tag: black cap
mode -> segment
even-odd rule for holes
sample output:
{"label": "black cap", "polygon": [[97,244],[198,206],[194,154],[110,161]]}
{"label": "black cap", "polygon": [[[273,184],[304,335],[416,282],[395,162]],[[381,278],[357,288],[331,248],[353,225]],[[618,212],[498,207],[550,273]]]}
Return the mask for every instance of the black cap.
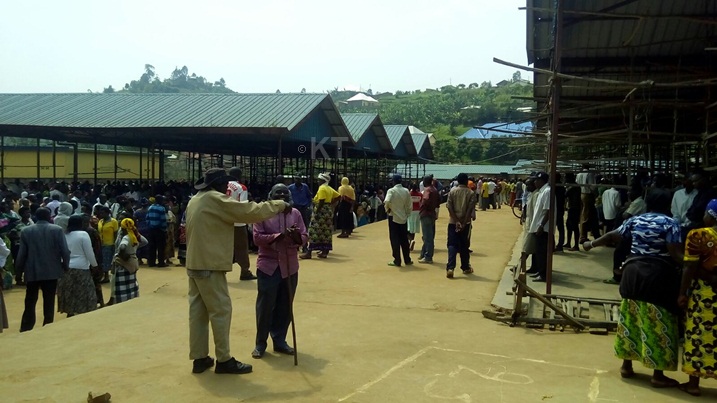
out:
{"label": "black cap", "polygon": [[538,172],[531,176],[535,179],[539,179],[546,183],[549,182],[549,175],[545,172]]}

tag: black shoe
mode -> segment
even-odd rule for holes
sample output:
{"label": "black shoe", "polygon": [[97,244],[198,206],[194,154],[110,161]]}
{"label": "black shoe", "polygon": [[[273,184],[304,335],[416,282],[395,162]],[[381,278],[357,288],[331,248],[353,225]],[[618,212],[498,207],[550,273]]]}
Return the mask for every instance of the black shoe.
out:
{"label": "black shoe", "polygon": [[407,261],[406,260],[405,265],[413,265],[413,261],[411,260],[412,261]]}
{"label": "black shoe", "polygon": [[546,278],[541,276],[535,276],[537,277],[533,277],[533,281],[536,282],[546,282]]}
{"label": "black shoe", "polygon": [[240,275],[240,280],[244,281],[251,280],[256,280],[257,278],[253,273],[249,272],[248,273]]}
{"label": "black shoe", "polygon": [[295,355],[295,349],[287,345],[286,346],[278,347],[274,347],[274,352],[275,352],[288,355]]}
{"label": "black shoe", "polygon": [[232,358],[227,361],[221,363],[217,363],[215,369],[215,373],[220,374],[246,374],[252,372],[252,366],[248,364],[244,364],[232,357]]}
{"label": "black shoe", "polygon": [[214,359],[208,356],[202,359],[195,359],[193,362],[193,368],[192,373],[198,374],[204,372],[208,369],[214,366]]}
{"label": "black shoe", "polygon": [[148,264],[148,267],[155,267],[158,265],[154,264]]}
{"label": "black shoe", "polygon": [[539,271],[531,269],[526,271],[526,274],[531,275],[539,274]]}

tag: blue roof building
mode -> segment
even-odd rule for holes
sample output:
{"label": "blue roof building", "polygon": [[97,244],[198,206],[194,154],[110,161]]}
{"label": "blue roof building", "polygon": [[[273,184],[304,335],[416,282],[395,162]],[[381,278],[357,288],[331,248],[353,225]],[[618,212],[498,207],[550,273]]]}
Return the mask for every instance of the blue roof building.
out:
{"label": "blue roof building", "polygon": [[[480,128],[474,127],[465,132],[463,135],[459,136],[459,139],[481,139],[504,138],[518,138],[523,137],[527,134],[532,133],[533,129],[533,122],[524,122],[522,123],[488,123],[481,126]],[[491,128],[495,128],[497,130],[491,130]]]}

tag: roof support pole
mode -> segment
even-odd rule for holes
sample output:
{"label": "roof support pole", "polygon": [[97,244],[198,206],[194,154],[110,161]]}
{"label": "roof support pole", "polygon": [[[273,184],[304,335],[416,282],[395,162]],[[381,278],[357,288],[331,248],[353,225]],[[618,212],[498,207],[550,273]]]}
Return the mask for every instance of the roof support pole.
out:
{"label": "roof support pole", "polygon": [[53,174],[52,178],[53,182],[57,182],[57,173],[56,148],[56,141],[53,140],[52,145],[52,156]]}
{"label": "roof support pole", "polygon": [[141,182],[143,178],[143,151],[142,147],[139,147],[139,181]]}
{"label": "roof support pole", "polygon": [[73,182],[77,183],[79,180],[79,150],[78,152],[79,144],[74,142],[73,147]]}
{"label": "roof support pole", "polygon": [[5,146],[4,141],[5,137],[4,135],[0,135],[0,182],[4,183],[5,181],[5,177],[4,173],[5,169],[5,157],[4,150]]}
{"label": "roof support pole", "polygon": [[114,160],[114,165],[113,163],[114,169],[113,168],[114,173],[114,179],[115,183],[117,180],[118,160],[117,162],[118,157],[117,152],[117,146],[115,143],[114,148],[113,156]]}
{"label": "roof support pole", "polygon": [[163,149],[159,149],[159,181],[164,181],[165,173],[165,154]]}
{"label": "roof support pole", "polygon": [[94,184],[96,187],[98,180],[98,145],[96,140],[95,138],[94,147],[94,156],[93,154],[94,160],[94,170],[93,168],[94,176]]}
{"label": "roof support pole", "polygon": [[39,136],[36,140],[36,164],[37,162],[36,172],[37,180],[40,181],[41,177],[41,154],[40,143],[40,139]]}
{"label": "roof support pole", "polygon": [[549,138],[549,167],[550,205],[548,221],[549,225],[548,235],[546,271],[546,294],[552,294],[552,279],[553,253],[555,246],[555,226],[554,226],[556,210],[555,208],[556,198],[556,181],[558,154],[558,142],[561,86],[561,82],[558,75],[561,69],[562,45],[563,25],[563,0],[555,0],[556,7],[555,17],[552,79],[551,120],[551,128]]}
{"label": "roof support pole", "polygon": [[154,142],[152,142],[151,146],[148,151],[149,155],[147,156],[151,155],[150,161],[151,163],[151,180],[152,182],[156,181],[156,170],[155,172],[156,164],[156,151]]}
{"label": "roof support pole", "polygon": [[282,144],[282,137],[280,134],[278,142],[278,159],[276,167],[277,169],[277,173],[273,176],[283,175],[283,165]]}

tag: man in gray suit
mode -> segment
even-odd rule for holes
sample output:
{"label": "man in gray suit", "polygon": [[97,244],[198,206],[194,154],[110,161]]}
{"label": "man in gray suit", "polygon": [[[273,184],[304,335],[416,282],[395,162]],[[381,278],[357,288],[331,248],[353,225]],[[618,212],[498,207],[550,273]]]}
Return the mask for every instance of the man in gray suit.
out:
{"label": "man in gray suit", "polygon": [[69,269],[70,254],[62,227],[50,223],[51,215],[50,210],[46,208],[40,208],[36,210],[37,223],[23,229],[20,234],[20,246],[15,266],[24,272],[26,284],[25,309],[22,318],[20,332],[32,330],[35,324],[36,318],[35,309],[38,298],[38,293],[41,288],[43,295],[43,307],[44,317],[43,326],[54,321],[55,297],[58,279]]}

